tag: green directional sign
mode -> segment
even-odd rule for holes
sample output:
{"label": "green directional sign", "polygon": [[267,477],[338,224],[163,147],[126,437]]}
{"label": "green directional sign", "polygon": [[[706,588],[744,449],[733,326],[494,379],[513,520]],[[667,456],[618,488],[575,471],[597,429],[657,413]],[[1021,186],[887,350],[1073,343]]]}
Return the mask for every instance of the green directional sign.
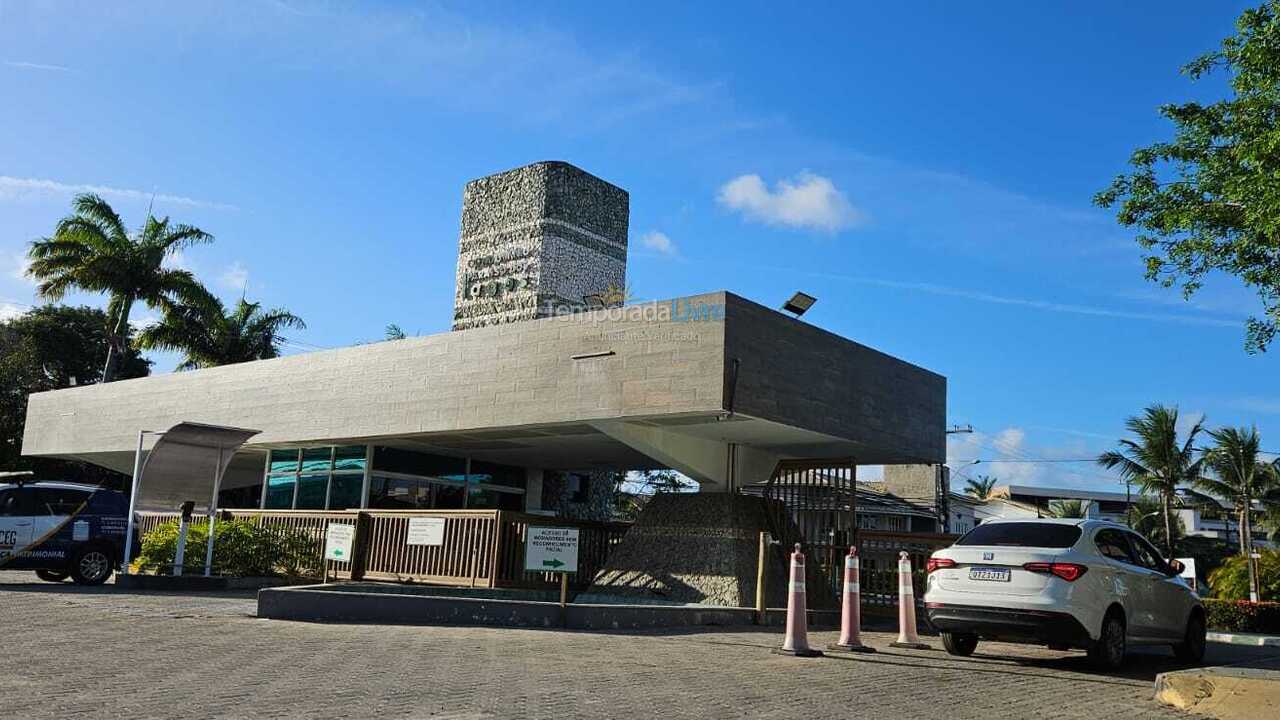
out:
{"label": "green directional sign", "polygon": [[525,546],[525,570],[546,572],[573,573],[578,571],[578,554],[579,532],[577,528],[530,526],[528,530]]}
{"label": "green directional sign", "polygon": [[355,531],[355,525],[343,523],[330,523],[326,529],[325,544],[325,559],[333,561],[346,561],[351,555]]}

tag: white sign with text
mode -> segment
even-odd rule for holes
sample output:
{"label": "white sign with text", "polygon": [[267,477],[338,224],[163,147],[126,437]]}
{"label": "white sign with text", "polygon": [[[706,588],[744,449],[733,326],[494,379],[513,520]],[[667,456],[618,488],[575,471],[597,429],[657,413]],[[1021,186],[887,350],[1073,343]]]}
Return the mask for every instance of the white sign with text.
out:
{"label": "white sign with text", "polygon": [[528,530],[525,549],[525,570],[530,571],[559,572],[563,573],[578,572],[578,552],[579,532],[577,528],[538,527],[532,525]]}
{"label": "white sign with text", "polygon": [[355,530],[355,525],[340,523],[330,523],[327,528],[325,542],[325,559],[342,562],[350,562]]}
{"label": "white sign with text", "polygon": [[437,546],[443,546],[444,540],[445,518],[421,517],[409,518],[406,540],[406,545]]}

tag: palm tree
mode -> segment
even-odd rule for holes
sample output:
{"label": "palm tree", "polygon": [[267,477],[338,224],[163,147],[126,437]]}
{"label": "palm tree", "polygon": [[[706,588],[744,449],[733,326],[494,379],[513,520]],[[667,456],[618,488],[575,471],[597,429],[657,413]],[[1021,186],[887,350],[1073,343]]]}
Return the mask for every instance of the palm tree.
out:
{"label": "palm tree", "polygon": [[1049,508],[1051,516],[1055,518],[1083,518],[1086,516],[1087,508],[1083,501],[1078,499],[1059,499],[1051,502]]}
{"label": "palm tree", "polygon": [[287,328],[303,329],[306,325],[301,318],[282,309],[263,311],[260,304],[240,299],[229,314],[222,302],[205,291],[187,303],[165,303],[162,320],[142,330],[138,338],[138,345],[144,349],[179,352],[186,356],[177,370],[189,370],[273,358],[280,355],[281,330]]}
{"label": "palm tree", "polygon": [[[1144,537],[1156,547],[1167,546],[1169,542],[1162,520],[1162,502],[1152,496],[1140,495],[1125,513],[1126,524],[1136,532]],[[1180,516],[1174,516],[1170,530],[1175,544],[1185,536],[1185,526]]]}
{"label": "palm tree", "polygon": [[39,281],[38,292],[42,298],[57,301],[73,290],[105,293],[109,296],[107,337],[108,347],[102,382],[113,381],[120,360],[127,352],[129,340],[129,317],[134,304],[140,301],[153,308],[165,302],[176,302],[191,298],[202,289],[189,271],[164,267],[164,261],[174,253],[192,244],[212,242],[212,236],[197,228],[182,224],[171,225],[169,218],[157,219],[149,214],[140,231],[131,236],[120,217],[105,200],[93,194],[81,194],[72,201],[74,213],[58,222],[53,236],[32,242],[28,254],[30,261],[28,275]]}
{"label": "palm tree", "polygon": [[1179,486],[1192,484],[1200,475],[1201,459],[1195,459],[1194,440],[1203,428],[1203,418],[1190,429],[1184,442],[1179,443],[1177,429],[1178,409],[1156,404],[1145,409],[1142,415],[1128,418],[1125,426],[1137,439],[1120,439],[1120,449],[1101,454],[1096,462],[1107,469],[1116,470],[1126,482],[1136,482],[1143,493],[1158,496],[1164,528],[1165,548],[1170,559],[1174,556],[1172,506]]}
{"label": "palm tree", "polygon": [[[1248,558],[1252,548],[1252,515],[1254,500],[1265,498],[1275,491],[1278,480],[1274,466],[1260,461],[1260,438],[1255,428],[1224,428],[1208,432],[1216,444],[1205,452],[1205,463],[1215,477],[1202,477],[1195,482],[1196,487],[1210,494],[1232,503],[1238,515],[1238,528],[1241,554]],[[1252,597],[1256,600],[1258,592],[1258,580],[1253,562],[1247,559]]]}
{"label": "palm tree", "polygon": [[975,479],[966,479],[965,489],[965,493],[971,495],[980,500],[986,500],[991,498],[996,484],[998,482],[996,478],[984,475]]}

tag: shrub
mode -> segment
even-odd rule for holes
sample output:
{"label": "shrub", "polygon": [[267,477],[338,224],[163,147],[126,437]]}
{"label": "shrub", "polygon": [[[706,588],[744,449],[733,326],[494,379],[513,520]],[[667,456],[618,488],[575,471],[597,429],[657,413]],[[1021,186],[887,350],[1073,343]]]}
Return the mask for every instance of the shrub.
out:
{"label": "shrub", "polygon": [[[279,575],[296,576],[312,574],[318,569],[314,542],[307,534],[297,529],[262,527],[247,519],[218,520],[215,529],[213,572],[219,575],[250,577]],[[174,520],[161,524],[143,537],[137,564],[142,569],[168,573],[173,564],[176,551],[179,522]],[[203,567],[207,547],[208,525],[192,524],[188,531],[184,561],[185,567]]]}
{"label": "shrub", "polygon": [[[1249,598],[1249,574],[1247,560],[1243,555],[1236,555],[1225,560],[1220,567],[1210,573],[1208,579],[1215,598],[1227,600],[1245,600]],[[1259,599],[1265,601],[1280,601],[1280,551],[1263,549],[1260,553],[1261,557],[1257,562],[1260,593]]]}
{"label": "shrub", "polygon": [[1205,608],[1207,625],[1210,629],[1231,632],[1242,632],[1268,634],[1280,634],[1280,602],[1263,602],[1255,603],[1244,601],[1206,599],[1202,601]]}

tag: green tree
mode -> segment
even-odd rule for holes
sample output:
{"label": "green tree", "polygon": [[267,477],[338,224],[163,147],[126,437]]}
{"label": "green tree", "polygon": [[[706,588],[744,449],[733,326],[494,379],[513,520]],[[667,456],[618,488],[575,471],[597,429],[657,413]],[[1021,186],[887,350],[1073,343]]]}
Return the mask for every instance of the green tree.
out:
{"label": "green tree", "polygon": [[1182,543],[1185,536],[1185,525],[1180,517],[1175,516],[1166,530],[1161,500],[1150,496],[1140,496],[1126,511],[1126,524],[1149,541],[1156,547],[1177,547]]}
{"label": "green tree", "polygon": [[287,328],[306,328],[302,319],[282,309],[263,311],[260,304],[240,299],[229,313],[222,302],[203,290],[185,303],[162,302],[163,313],[160,321],[142,330],[138,338],[138,346],[144,349],[184,353],[184,359],[177,370],[190,370],[278,357],[282,340],[281,331]]}
{"label": "green tree", "polygon": [[1146,408],[1142,415],[1128,418],[1125,426],[1137,439],[1122,439],[1118,450],[1106,452],[1099,456],[1098,463],[1105,468],[1116,471],[1127,482],[1137,483],[1142,493],[1159,497],[1167,557],[1174,557],[1173,506],[1177,489],[1181,486],[1190,485],[1199,478],[1202,460],[1196,458],[1195,439],[1203,429],[1203,420],[1196,423],[1189,431],[1185,441],[1179,442],[1177,429],[1178,409],[1157,404]]}
{"label": "green tree", "polygon": [[[1255,500],[1266,498],[1274,492],[1280,480],[1273,466],[1260,460],[1260,438],[1255,428],[1228,428],[1209,432],[1216,444],[1205,452],[1205,464],[1214,476],[1198,478],[1195,483],[1196,487],[1212,495],[1232,503],[1237,516],[1241,554],[1247,557],[1253,545],[1252,519]],[[1250,585],[1256,594],[1258,590],[1258,579],[1252,563],[1246,562],[1250,569]]]}
{"label": "green tree", "polygon": [[92,193],[76,196],[73,202],[74,213],[58,222],[52,237],[35,240],[29,248],[29,275],[38,281],[39,296],[57,301],[73,290],[104,293],[108,296],[106,360],[101,380],[108,383],[116,378],[120,359],[129,352],[129,317],[134,303],[141,302],[153,308],[165,303],[185,300],[199,292],[200,286],[189,271],[164,267],[165,260],[184,247],[212,241],[213,237],[195,227],[179,224],[171,226],[169,218],[158,219],[149,215],[141,230],[131,236],[120,217],[106,201]]}
{"label": "green tree", "polygon": [[[0,323],[0,470],[32,470],[44,476],[98,483],[119,478],[115,473],[93,466],[65,461],[21,456],[21,447],[28,397],[32,393],[100,382],[103,368],[99,360],[107,349],[107,314],[98,308],[45,305]],[[146,377],[151,363],[130,348],[118,367],[118,378]]]}
{"label": "green tree", "polygon": [[1215,597],[1230,600],[1246,600],[1250,598],[1250,587],[1257,587],[1260,601],[1280,601],[1280,551],[1269,549],[1263,549],[1259,552],[1261,558],[1252,563],[1247,562],[1247,557],[1236,555],[1226,560],[1220,567],[1209,573],[1208,580]]}
{"label": "green tree", "polygon": [[386,326],[384,332],[384,338],[389,341],[394,340],[401,340],[406,339],[407,335],[398,324],[392,323]]}
{"label": "green tree", "polygon": [[995,487],[998,482],[996,478],[984,475],[980,475],[977,479],[966,479],[965,486],[965,493],[971,495],[980,500],[986,500],[991,498]]}
{"label": "green tree", "polygon": [[1087,506],[1082,500],[1076,499],[1059,499],[1051,502],[1049,508],[1051,516],[1055,518],[1084,518],[1087,511]]}
{"label": "green tree", "polygon": [[1109,187],[1095,196],[1095,203],[1108,209],[1118,205],[1117,218],[1122,225],[1141,229],[1137,241],[1146,251],[1146,277],[1167,287],[1179,285],[1187,299],[1199,289],[1205,276],[1218,271],[1239,277],[1262,300],[1262,316],[1248,319],[1246,349],[1250,352],[1264,351],[1280,326],[1280,0],[1271,0],[1256,8],[1245,11],[1236,22],[1237,34],[1224,40],[1219,49],[1201,56],[1182,69],[1193,81],[1221,68],[1230,78],[1230,97],[1205,106],[1197,102],[1163,105],[1159,111],[1174,124],[1174,139],[1138,149],[1131,157],[1131,172],[1118,176]]}

